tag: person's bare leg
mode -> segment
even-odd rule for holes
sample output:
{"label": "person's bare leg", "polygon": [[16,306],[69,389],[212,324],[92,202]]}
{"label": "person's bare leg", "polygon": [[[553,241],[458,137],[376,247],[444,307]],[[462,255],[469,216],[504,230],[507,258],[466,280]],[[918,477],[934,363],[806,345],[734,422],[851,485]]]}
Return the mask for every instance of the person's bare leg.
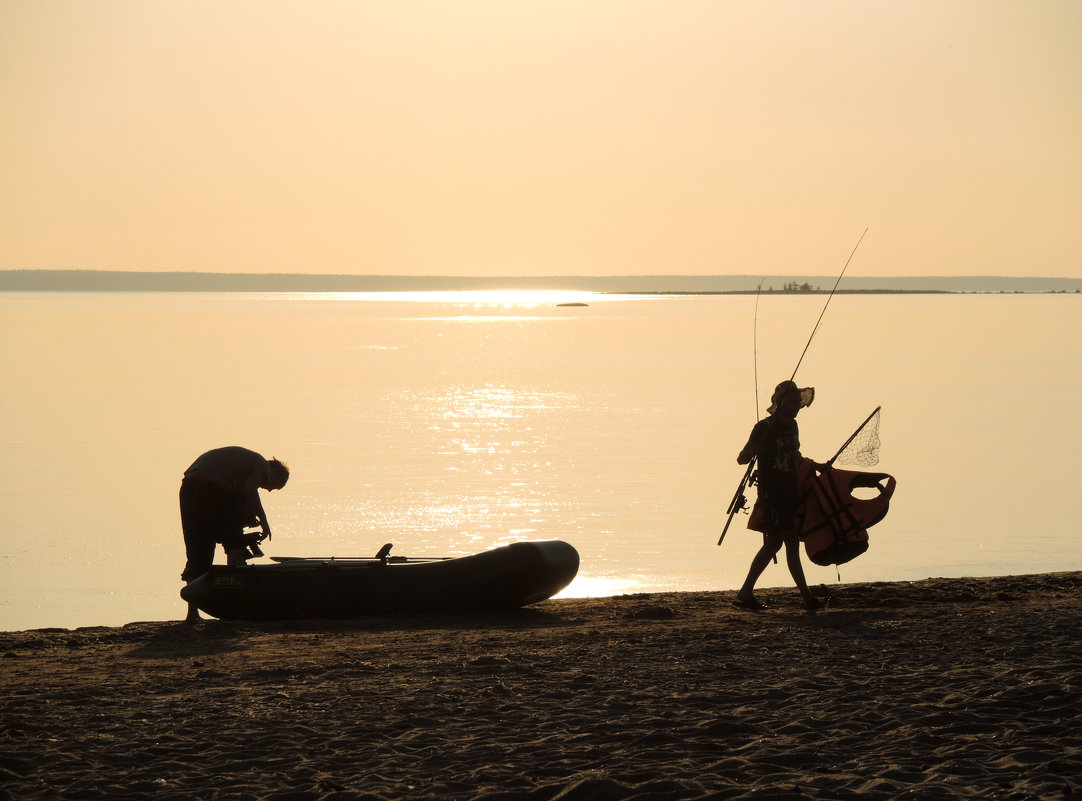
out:
{"label": "person's bare leg", "polygon": [[811,611],[822,607],[822,605],[810,590],[807,584],[800,557],[800,541],[798,535],[794,532],[789,532],[783,537],[786,550],[786,561],[791,574],[805,604],[805,608]]}
{"label": "person's bare leg", "polygon": [[800,558],[800,542],[795,532],[786,532],[784,539],[787,565],[798,589],[805,599],[810,595]]}
{"label": "person's bare leg", "polygon": [[747,576],[744,583],[736,595],[738,599],[744,601],[750,601],[754,599],[754,587],[759,578],[782,545],[782,538],[774,536],[765,536],[763,545],[753,559]]}
{"label": "person's bare leg", "polygon": [[[199,613],[197,606],[189,602],[187,614],[184,620],[185,623],[195,623],[203,620]],[[187,584],[192,583],[189,580]]]}

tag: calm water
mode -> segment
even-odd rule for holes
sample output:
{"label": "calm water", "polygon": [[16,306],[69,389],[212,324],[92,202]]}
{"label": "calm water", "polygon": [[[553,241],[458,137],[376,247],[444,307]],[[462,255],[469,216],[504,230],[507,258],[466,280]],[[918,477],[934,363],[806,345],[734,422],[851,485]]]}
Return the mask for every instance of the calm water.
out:
{"label": "calm water", "polygon": [[[286,489],[264,497],[276,538],[263,548],[272,555],[369,555],[389,541],[400,555],[462,555],[520,539],[564,538],[580,550],[583,568],[566,595],[734,588],[762,539],[737,522],[721,548],[715,546],[740,469],[734,459],[756,417],[752,296],[638,298],[566,295],[412,295],[0,294],[0,403],[4,420],[0,466],[0,629],[105,625],[179,617],[183,553],[176,496],[182,471],[204,449],[238,443],[289,462],[294,474]],[[1076,484],[1082,468],[1082,435],[1076,417],[1082,390],[1082,329],[1078,296],[837,296],[796,377],[818,389],[815,405],[800,415],[804,454],[828,459],[875,405],[883,405],[880,466],[900,482],[889,517],[872,531],[870,552],[840,569],[843,582],[1082,569],[1082,521]],[[758,311],[759,408],[765,407],[772,384],[790,375],[823,304],[824,297],[762,297]],[[790,585],[784,564],[768,568],[763,586]],[[810,582],[835,583],[836,569],[807,565]]]}

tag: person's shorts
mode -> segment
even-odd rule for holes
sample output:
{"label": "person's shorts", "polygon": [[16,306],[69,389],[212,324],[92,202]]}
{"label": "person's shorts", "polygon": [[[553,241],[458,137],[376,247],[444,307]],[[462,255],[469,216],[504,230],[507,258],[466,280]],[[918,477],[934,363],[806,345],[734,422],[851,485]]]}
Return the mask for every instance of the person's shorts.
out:
{"label": "person's shorts", "polygon": [[785,485],[767,486],[759,486],[759,494],[763,515],[764,533],[775,536],[794,530],[797,505],[797,495],[795,481],[792,487]]}
{"label": "person's shorts", "polygon": [[209,570],[212,564],[216,544],[221,543],[227,552],[245,546],[242,538],[245,504],[241,496],[208,482],[186,479],[181,484],[179,497],[182,526],[187,558],[187,562],[181,576],[182,580],[191,581]]}

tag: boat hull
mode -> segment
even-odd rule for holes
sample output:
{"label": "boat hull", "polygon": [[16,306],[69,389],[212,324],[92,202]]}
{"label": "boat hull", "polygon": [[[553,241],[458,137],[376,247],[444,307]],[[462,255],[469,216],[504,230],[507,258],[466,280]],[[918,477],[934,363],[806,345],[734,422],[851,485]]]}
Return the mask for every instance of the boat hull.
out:
{"label": "boat hull", "polygon": [[569,584],[578,572],[579,555],[569,543],[554,541],[517,543],[466,557],[424,562],[365,560],[321,561],[297,560],[273,565],[217,566],[181,589],[181,597],[215,618],[235,620],[274,620],[300,618],[344,618],[387,613],[466,613],[515,608],[550,598]]}

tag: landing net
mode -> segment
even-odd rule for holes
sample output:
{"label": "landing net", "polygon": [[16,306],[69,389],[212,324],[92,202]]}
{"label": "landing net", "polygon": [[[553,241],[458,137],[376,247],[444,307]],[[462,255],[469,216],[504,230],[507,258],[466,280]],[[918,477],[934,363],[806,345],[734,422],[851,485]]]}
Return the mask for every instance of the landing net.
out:
{"label": "landing net", "polygon": [[865,467],[877,465],[879,461],[879,451],[881,443],[879,438],[880,418],[880,410],[878,407],[865,422],[842,448],[832,461],[837,461],[843,465],[854,465]]}

